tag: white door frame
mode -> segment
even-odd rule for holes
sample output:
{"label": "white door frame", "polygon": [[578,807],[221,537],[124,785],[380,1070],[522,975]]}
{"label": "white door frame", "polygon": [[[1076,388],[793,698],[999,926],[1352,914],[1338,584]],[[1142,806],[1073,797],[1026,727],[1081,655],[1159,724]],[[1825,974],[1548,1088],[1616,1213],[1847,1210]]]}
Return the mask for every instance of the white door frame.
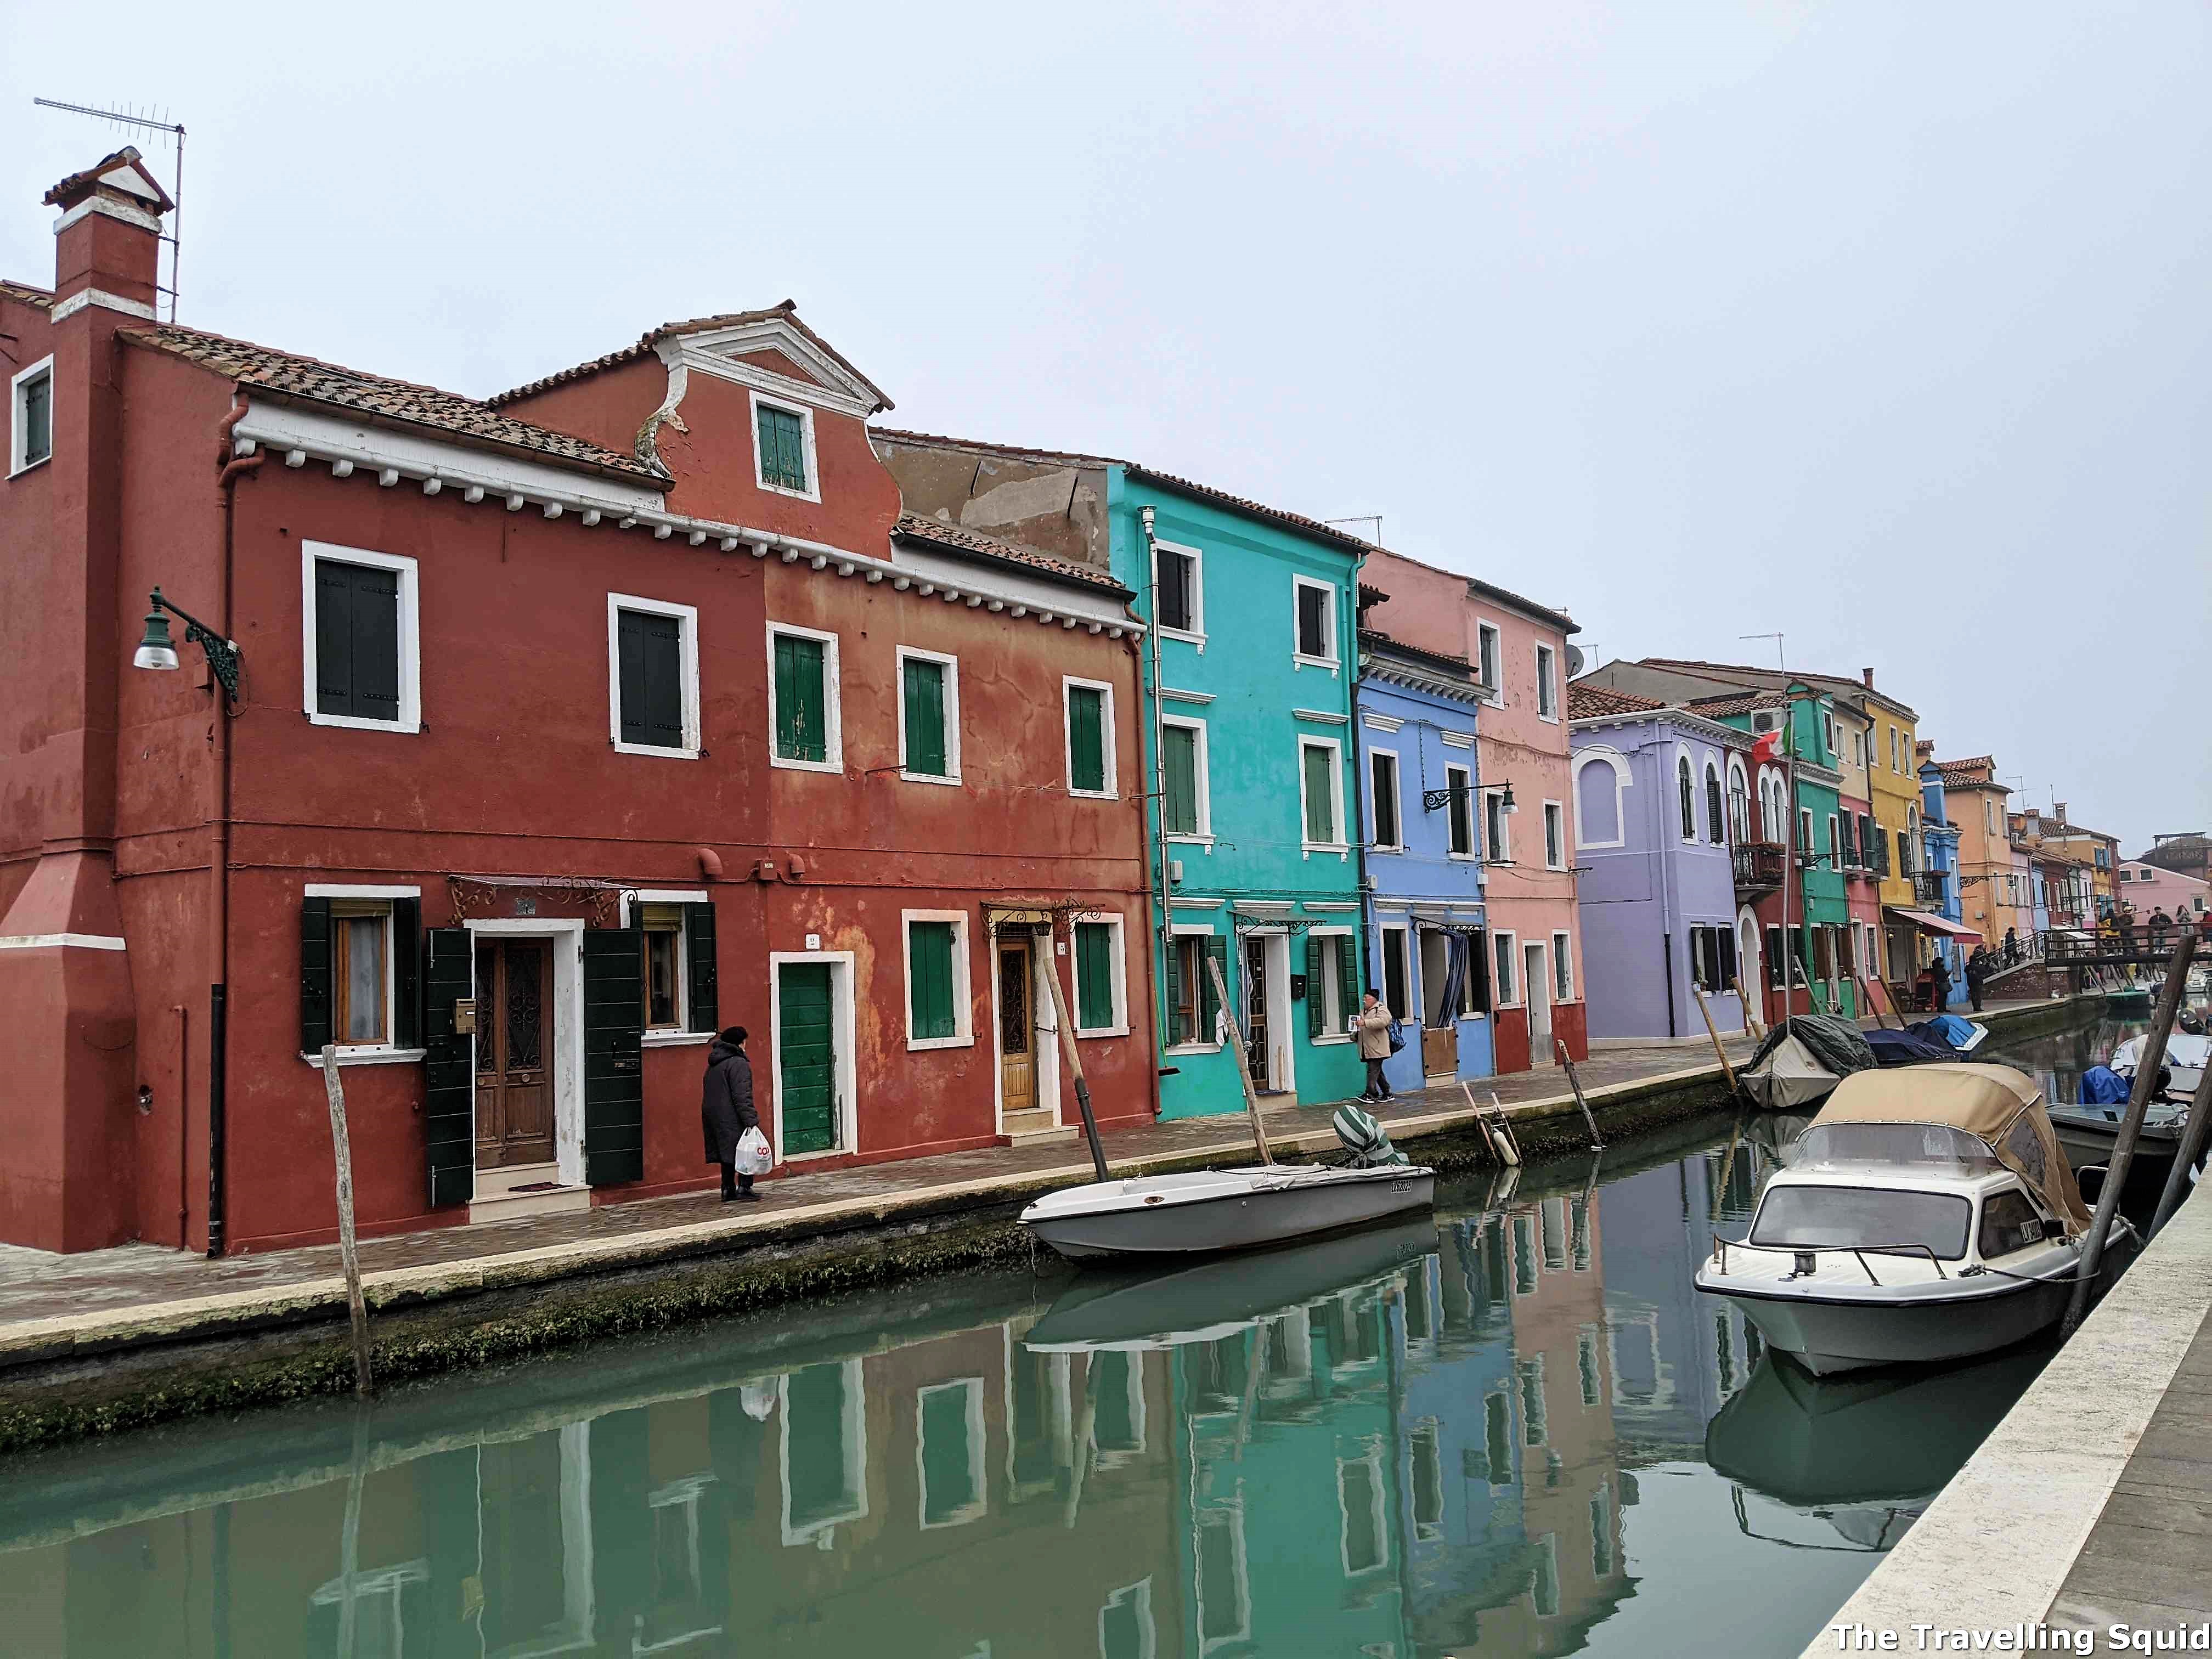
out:
{"label": "white door frame", "polygon": [[[772,951],[769,954],[770,1088],[774,1120],[773,1151],[776,1164],[848,1155],[859,1152],[854,995],[855,955],[851,951]],[[787,1160],[783,1144],[784,1117],[781,1097],[781,965],[816,962],[830,964],[832,1002],[832,1036],[836,1059],[834,1114],[837,1129],[832,1146],[819,1152],[793,1154]]]}
{"label": "white door frame", "polygon": [[[1058,1032],[1053,1023],[1052,987],[1046,975],[1052,973],[1060,940],[1029,931],[1032,970],[1030,997],[1033,1088],[1036,1109],[1050,1111],[1053,1125],[1060,1126],[1060,1054]],[[1006,1119],[1002,1010],[998,947],[1001,935],[995,927],[985,927],[989,994],[994,1133],[1004,1133]]]}
{"label": "white door frame", "polygon": [[[470,935],[471,994],[477,993],[473,978],[477,939],[488,938],[535,938],[550,939],[553,945],[553,994],[548,1013],[552,1021],[556,1158],[561,1183],[579,1188],[585,1184],[583,1075],[585,1060],[582,978],[580,966],[583,919],[475,919],[464,923]],[[474,1042],[471,1038],[471,1158],[476,1146]]]}
{"label": "white door frame", "polygon": [[[1272,1092],[1290,1091],[1296,1087],[1291,1030],[1291,1011],[1288,966],[1288,932],[1283,927],[1254,927],[1237,936],[1240,940],[1261,940],[1267,985],[1267,1015],[1269,1040],[1266,1077],[1254,1079],[1255,1088]],[[1248,1033],[1250,1012],[1250,976],[1241,959],[1237,964],[1239,972]]]}
{"label": "white door frame", "polygon": [[[1522,997],[1528,1017],[1532,1066],[1557,1063],[1553,1049],[1552,1010],[1553,1006],[1553,988],[1550,976],[1549,945],[1547,940],[1522,940]],[[1533,958],[1536,965],[1533,969],[1528,966]]]}

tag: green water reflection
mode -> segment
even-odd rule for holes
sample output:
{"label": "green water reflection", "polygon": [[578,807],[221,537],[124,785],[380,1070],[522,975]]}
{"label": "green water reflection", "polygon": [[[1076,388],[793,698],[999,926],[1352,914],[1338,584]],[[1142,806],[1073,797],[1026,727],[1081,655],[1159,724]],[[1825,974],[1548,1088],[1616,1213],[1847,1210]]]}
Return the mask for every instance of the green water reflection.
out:
{"label": "green water reflection", "polygon": [[898,1656],[900,1659],[1243,1659],[1246,1656],[1795,1654],[1922,1510],[2041,1363],[2033,1352],[1944,1375],[1821,1384],[1767,1358],[1741,1317],[1692,1291],[1716,1209],[1740,1222],[1768,1164],[1756,1143],[1726,1164],[1727,1120],[1448,1193],[1432,1223],[1172,1275],[1158,1282],[1025,1273],[921,1285],[393,1393],[362,1424],[333,1405],[206,1423],[0,1464],[0,1650],[67,1659],[167,1655],[426,1659],[538,1655]]}

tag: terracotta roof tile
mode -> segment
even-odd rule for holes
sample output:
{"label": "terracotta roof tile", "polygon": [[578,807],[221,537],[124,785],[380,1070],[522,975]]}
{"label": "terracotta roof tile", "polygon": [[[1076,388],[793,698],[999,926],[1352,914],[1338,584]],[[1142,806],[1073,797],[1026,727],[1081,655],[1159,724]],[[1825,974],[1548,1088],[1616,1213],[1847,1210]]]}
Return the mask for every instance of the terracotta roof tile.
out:
{"label": "terracotta roof tile", "polygon": [[1936,769],[1948,785],[1964,786],[2000,787],[1993,776],[1994,758],[1987,756],[1959,760],[1934,762]]}
{"label": "terracotta roof tile", "polygon": [[486,404],[496,407],[648,356],[661,339],[736,327],[781,318],[866,386],[884,410],[892,407],[891,401],[848,359],[813,331],[796,314],[795,301],[787,299],[770,307],[665,323],[647,331],[634,344],[489,398]]}
{"label": "terracotta roof tile", "polygon": [[42,309],[51,309],[54,300],[52,291],[9,279],[0,279],[0,295]]}
{"label": "terracotta roof tile", "polygon": [[478,401],[441,390],[336,366],[314,359],[174,325],[161,325],[122,331],[135,343],[191,361],[250,386],[273,393],[355,410],[389,422],[449,433],[483,446],[577,465],[655,486],[666,486],[667,477],[635,459],[571,434],[562,434],[501,414]]}
{"label": "terracotta roof tile", "polygon": [[1653,712],[1668,707],[1661,700],[1608,687],[1569,684],[1566,711],[1571,720]]}
{"label": "terracotta roof tile", "polygon": [[1039,570],[1065,579],[1079,581],[1123,597],[1133,597],[1130,591],[1109,574],[1097,568],[1054,557],[950,522],[902,511],[895,526],[896,533],[955,550]]}
{"label": "terracotta roof tile", "polygon": [[1775,693],[1755,690],[1728,693],[1692,700],[1682,706],[1709,718],[1745,714],[1761,708],[1778,708],[1781,705]]}
{"label": "terracotta roof tile", "polygon": [[1378,646],[1389,652],[1436,668],[1446,673],[1466,678],[1471,684],[1480,687],[1481,684],[1473,666],[1464,656],[1435,652],[1413,646],[1395,638],[1382,630],[1362,626],[1357,631],[1358,641],[1364,646]]}

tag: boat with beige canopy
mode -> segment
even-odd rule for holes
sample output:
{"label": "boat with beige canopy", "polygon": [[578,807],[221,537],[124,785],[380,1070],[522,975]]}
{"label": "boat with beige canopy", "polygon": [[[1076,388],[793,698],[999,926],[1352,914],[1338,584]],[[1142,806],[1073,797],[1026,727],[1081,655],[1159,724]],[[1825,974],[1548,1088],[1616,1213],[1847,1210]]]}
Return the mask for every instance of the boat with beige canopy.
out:
{"label": "boat with beige canopy", "polygon": [[[1820,1375],[1892,1364],[1944,1362],[2001,1349],[2048,1328],[2064,1314],[2092,1223],[2034,1083],[2021,1072],[1998,1065],[1932,1064],[1896,1071],[1867,1071],[1844,1079],[1798,1142],[1791,1164],[1770,1178],[1744,1242],[1716,1241],[1712,1256],[1696,1274],[1697,1289],[1737,1303],[1768,1345]],[[2117,1220],[2098,1277],[2106,1285],[2123,1266],[2134,1230]]]}

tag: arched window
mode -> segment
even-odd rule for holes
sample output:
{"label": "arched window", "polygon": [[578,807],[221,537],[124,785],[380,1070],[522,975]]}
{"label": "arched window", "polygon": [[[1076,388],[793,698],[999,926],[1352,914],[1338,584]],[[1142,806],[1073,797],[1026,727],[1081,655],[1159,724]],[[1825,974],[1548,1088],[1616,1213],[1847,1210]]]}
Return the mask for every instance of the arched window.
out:
{"label": "arched window", "polygon": [[1678,769],[1681,836],[1685,841],[1695,841],[1697,834],[1695,817],[1695,794],[1690,761],[1686,756],[1678,757]]}
{"label": "arched window", "polygon": [[1578,758],[1576,763],[1577,845],[1583,847],[1620,846],[1624,838],[1620,793],[1623,772],[1609,757],[1593,753]]}
{"label": "arched window", "polygon": [[1739,845],[1753,839],[1750,830],[1749,805],[1747,779],[1741,763],[1731,757],[1729,776],[1729,820],[1733,838]]}
{"label": "arched window", "polygon": [[1709,760],[1705,770],[1706,815],[1706,830],[1708,840],[1716,845],[1725,840],[1722,788],[1718,769]]}

